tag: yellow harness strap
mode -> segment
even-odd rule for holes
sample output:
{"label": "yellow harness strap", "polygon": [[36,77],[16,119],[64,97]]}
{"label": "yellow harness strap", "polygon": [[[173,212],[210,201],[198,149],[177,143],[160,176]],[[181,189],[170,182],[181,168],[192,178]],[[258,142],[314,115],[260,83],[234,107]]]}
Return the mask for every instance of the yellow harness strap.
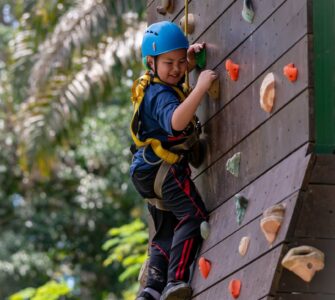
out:
{"label": "yellow harness strap", "polygon": [[[133,104],[134,110],[130,128],[131,136],[137,148],[138,147],[144,147],[150,145],[157,156],[163,160],[170,164],[174,164],[180,159],[179,155],[168,150],[163,148],[160,140],[153,138],[149,138],[142,142],[138,137],[138,133],[139,113],[139,109],[145,94],[145,90],[151,82],[167,85],[159,79],[155,77],[152,79],[148,71],[145,74],[138,79],[134,81],[132,88],[132,94],[131,99]],[[185,97],[184,93],[176,87],[170,86],[176,91],[179,96],[180,102],[184,101]]]}

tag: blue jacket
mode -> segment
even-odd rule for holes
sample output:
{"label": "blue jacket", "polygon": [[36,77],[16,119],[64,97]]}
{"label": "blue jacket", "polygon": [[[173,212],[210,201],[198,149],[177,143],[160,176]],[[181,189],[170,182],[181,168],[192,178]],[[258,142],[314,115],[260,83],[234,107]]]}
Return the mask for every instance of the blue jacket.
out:
{"label": "blue jacket", "polygon": [[[143,141],[150,137],[158,139],[162,142],[162,146],[167,149],[173,145],[178,143],[178,140],[183,139],[187,135],[183,132],[177,132],[172,129],[171,121],[174,110],[179,106],[180,102],[179,97],[172,87],[158,83],[151,83],[147,88],[139,110],[140,118],[140,124],[139,137]],[[160,158],[156,156],[150,146],[146,148],[139,148],[134,155],[130,169],[130,173],[133,174],[135,170],[142,171],[155,167],[144,160],[154,163],[160,160]]]}

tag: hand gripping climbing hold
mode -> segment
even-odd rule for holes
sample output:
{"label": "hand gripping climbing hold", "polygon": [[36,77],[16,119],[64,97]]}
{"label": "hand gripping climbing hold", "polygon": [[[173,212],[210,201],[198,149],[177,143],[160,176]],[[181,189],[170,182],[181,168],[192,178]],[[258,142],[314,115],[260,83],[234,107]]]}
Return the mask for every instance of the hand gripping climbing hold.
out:
{"label": "hand gripping climbing hold", "polygon": [[236,217],[238,225],[241,225],[243,219],[248,205],[248,201],[246,198],[239,194],[237,194],[234,196],[235,200],[236,216]]}
{"label": "hand gripping climbing hold", "polygon": [[252,2],[252,0],[243,0],[243,4],[242,15],[243,18],[246,22],[251,23],[253,22],[254,14],[254,10]]}
{"label": "hand gripping climbing hold", "polygon": [[227,59],[225,65],[226,70],[228,73],[231,79],[231,80],[236,81],[238,80],[239,72],[239,65],[234,63],[231,59]]}
{"label": "hand gripping climbing hold", "polygon": [[278,232],[284,219],[285,207],[283,204],[279,204],[271,207],[264,211],[263,216],[260,222],[261,229],[270,245],[275,240]]}
{"label": "hand gripping climbing hold", "polygon": [[[194,32],[195,28],[195,18],[193,14],[188,14],[188,19],[187,34],[192,34]],[[185,29],[185,25],[186,19],[184,15],[180,20],[179,24],[183,31]]]}
{"label": "hand gripping climbing hold", "polygon": [[238,177],[239,173],[240,161],[241,157],[241,153],[239,152],[235,154],[234,153],[233,157],[229,158],[226,163],[226,170],[230,172],[230,173],[236,177]]}
{"label": "hand gripping climbing hold", "polygon": [[211,268],[211,262],[203,257],[200,257],[199,262],[199,268],[200,272],[203,277],[203,278],[207,279],[208,276],[210,272]]}
{"label": "hand gripping climbing hold", "polygon": [[157,7],[157,12],[163,15],[165,15],[168,11],[168,13],[172,13],[174,8],[174,0],[161,0],[161,5]]}
{"label": "hand gripping climbing hold", "polygon": [[239,250],[239,254],[242,256],[246,256],[245,255],[248,249],[250,242],[250,237],[245,236],[245,237],[242,238],[240,242],[238,250]]}
{"label": "hand gripping climbing hold", "polygon": [[302,279],[307,282],[310,282],[314,276],[316,271],[321,271],[324,267],[324,253],[316,248],[309,246],[303,245],[305,246],[301,246],[294,248],[290,249],[283,259],[282,262],[282,266],[293,272]]}
{"label": "hand gripping climbing hold", "polygon": [[203,239],[206,240],[208,237],[210,233],[210,227],[208,222],[207,221],[203,221],[200,226],[200,232]]}
{"label": "hand gripping climbing hold", "polygon": [[264,78],[260,88],[260,105],[263,110],[267,112],[271,112],[274,104],[275,96],[275,78],[273,73],[269,73]]}
{"label": "hand gripping climbing hold", "polygon": [[298,74],[298,70],[293,63],[290,63],[283,68],[283,72],[285,76],[286,76],[289,81],[293,82],[297,80]]}
{"label": "hand gripping climbing hold", "polygon": [[236,299],[239,297],[241,288],[241,281],[237,279],[232,279],[229,283],[229,284],[228,288],[233,298]]}
{"label": "hand gripping climbing hold", "polygon": [[220,83],[219,79],[217,79],[213,81],[208,91],[207,92],[210,98],[214,100],[215,100],[219,99],[220,93]]}

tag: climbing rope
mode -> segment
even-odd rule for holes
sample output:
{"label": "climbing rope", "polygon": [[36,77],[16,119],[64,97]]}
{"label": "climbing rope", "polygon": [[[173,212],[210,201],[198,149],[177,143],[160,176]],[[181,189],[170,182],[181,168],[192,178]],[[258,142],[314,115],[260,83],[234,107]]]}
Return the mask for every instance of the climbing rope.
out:
{"label": "climbing rope", "polygon": [[[187,39],[188,37],[188,0],[185,0],[185,19],[184,32]],[[185,75],[185,84],[187,89],[189,89],[189,77],[188,70],[186,70]]]}

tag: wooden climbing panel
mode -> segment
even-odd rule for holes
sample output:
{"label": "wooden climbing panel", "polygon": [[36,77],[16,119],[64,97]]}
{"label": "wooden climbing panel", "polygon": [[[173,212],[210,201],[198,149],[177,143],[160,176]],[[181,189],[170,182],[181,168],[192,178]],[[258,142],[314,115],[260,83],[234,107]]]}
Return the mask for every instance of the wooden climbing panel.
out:
{"label": "wooden climbing panel", "polygon": [[[320,82],[320,78],[316,78],[313,57],[315,50],[313,42],[317,28],[312,26],[315,11],[312,0],[252,0],[255,13],[252,23],[246,22],[241,15],[244,0],[214,0],[208,1],[188,0],[188,13],[193,14],[195,23],[194,32],[188,36],[190,42],[206,43],[206,67],[217,72],[220,83],[220,95],[218,99],[209,99],[208,94],[196,112],[202,123],[203,133],[207,146],[207,151],[201,166],[192,170],[193,178],[210,213],[210,235],[204,242],[199,254],[211,262],[211,270],[206,279],[202,276],[196,264],[191,284],[194,290],[193,298],[198,300],[233,299],[228,288],[231,279],[241,280],[242,285],[238,299],[289,300],[326,300],[335,299],[335,255],[335,155],[321,155],[315,151],[316,136],[315,109],[315,82]],[[316,273],[312,281],[307,283],[290,271],[282,267],[281,260],[288,250],[301,245],[308,245],[319,249],[325,256],[325,268]],[[286,204],[283,222],[273,243],[269,245],[259,225],[264,210],[278,203]],[[174,11],[163,15],[157,12],[157,8],[162,2],[158,0],[149,0],[147,10],[149,24],[163,20],[169,20],[178,24],[184,15],[184,1],[174,0]],[[260,87],[264,78],[271,72],[275,75],[275,102],[270,114],[260,108]],[[235,197],[237,193],[248,199],[248,206],[240,225],[236,222]],[[226,161],[239,151],[241,155],[238,178],[226,170]],[[239,65],[239,78],[235,81],[230,79],[225,67],[228,58]],[[283,68],[292,63],[298,70],[297,81],[289,81],[283,73]],[[250,243],[245,255],[240,256],[238,249],[241,238],[250,236]],[[194,86],[201,71],[197,69],[190,74],[190,83]],[[327,130],[318,124],[318,131]],[[333,9],[328,15],[335,14]],[[321,47],[327,49],[327,43]]]}

